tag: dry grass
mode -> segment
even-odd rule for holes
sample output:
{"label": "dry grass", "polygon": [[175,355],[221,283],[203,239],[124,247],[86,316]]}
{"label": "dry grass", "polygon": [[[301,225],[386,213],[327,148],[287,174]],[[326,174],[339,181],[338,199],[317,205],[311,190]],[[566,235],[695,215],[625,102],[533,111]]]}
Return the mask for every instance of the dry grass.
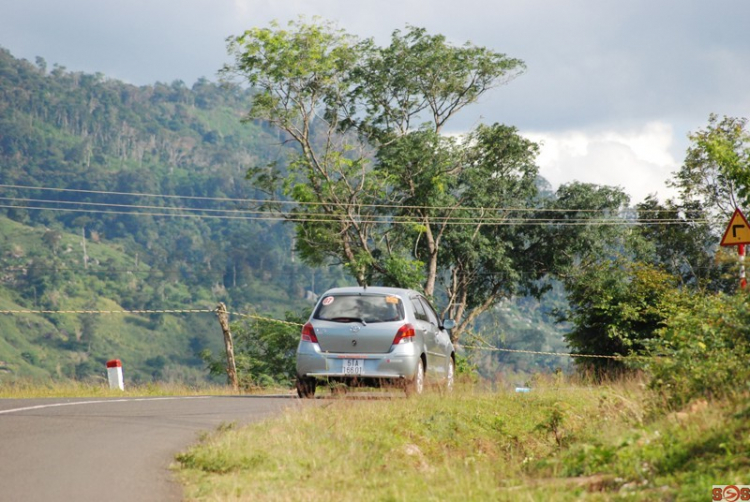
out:
{"label": "dry grass", "polygon": [[565,444],[591,433],[591,429],[617,415],[626,422],[640,420],[641,410],[622,411],[635,406],[627,388],[564,386],[539,381],[531,393],[492,392],[464,385],[451,395],[433,393],[414,399],[406,399],[397,394],[392,398],[366,399],[352,397],[320,399],[313,403],[303,402],[280,417],[242,430],[225,431],[207,438],[202,444],[178,457],[181,478],[186,482],[188,498],[195,500],[333,501],[354,499],[363,500],[499,500],[528,485],[529,469],[537,459],[552,457]]}
{"label": "dry grass", "polygon": [[750,472],[750,462],[745,452],[750,451],[750,407],[747,400],[717,403],[697,402],[677,413],[664,413],[654,406],[639,380],[627,380],[598,386],[537,378],[531,393],[495,392],[468,385],[461,386],[451,395],[432,394],[409,400],[398,394],[376,399],[350,395],[305,401],[276,418],[238,430],[223,430],[206,436],[201,444],[178,456],[177,470],[186,487],[188,500],[318,501],[527,500],[708,500],[712,483],[746,483],[743,473]]}

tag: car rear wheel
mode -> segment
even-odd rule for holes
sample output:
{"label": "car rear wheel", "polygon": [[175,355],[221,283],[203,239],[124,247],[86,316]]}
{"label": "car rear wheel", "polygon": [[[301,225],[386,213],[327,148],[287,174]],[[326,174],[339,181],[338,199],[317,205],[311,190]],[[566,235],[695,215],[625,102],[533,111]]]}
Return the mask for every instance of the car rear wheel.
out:
{"label": "car rear wheel", "polygon": [[417,368],[414,377],[406,383],[405,390],[407,396],[418,395],[422,394],[424,387],[424,383],[425,377],[423,360],[420,358],[418,361]]}
{"label": "car rear wheel", "polygon": [[296,382],[296,386],[297,392],[299,397],[308,399],[310,398],[314,398],[316,387],[316,380],[313,378],[307,378],[298,376]]}

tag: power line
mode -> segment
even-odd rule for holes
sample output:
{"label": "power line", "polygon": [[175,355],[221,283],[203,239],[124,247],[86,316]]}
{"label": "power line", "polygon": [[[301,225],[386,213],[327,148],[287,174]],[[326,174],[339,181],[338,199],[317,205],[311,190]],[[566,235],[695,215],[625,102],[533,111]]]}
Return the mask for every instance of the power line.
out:
{"label": "power line", "polygon": [[[58,200],[28,198],[6,197],[0,196],[0,200],[36,203],[91,206],[109,208],[123,208],[177,211],[221,213],[232,213],[254,215],[273,215],[273,212],[259,210],[225,209],[160,206],[121,204]],[[558,220],[550,218],[521,218],[486,216],[452,216],[430,216],[431,220],[437,223],[452,221],[472,223],[478,222],[483,224],[497,222],[519,223],[560,221],[573,222],[609,221],[616,222],[622,220],[618,218],[611,218],[596,220],[592,218],[572,218],[564,220]],[[418,217],[393,215],[367,215],[372,220],[361,220],[365,222],[381,222],[386,223],[402,221],[410,223],[420,221]],[[327,221],[341,221],[343,214],[338,217],[334,214],[324,213],[307,213],[301,213],[300,218],[318,217],[326,218]],[[684,222],[679,219],[639,219],[638,223],[651,222]],[[288,219],[287,214],[278,216]],[[134,211],[133,214],[142,214]],[[48,208],[52,210],[56,208]]]}
{"label": "power line", "polygon": [[[269,212],[255,211],[256,216],[248,215],[188,214],[175,212],[123,211],[114,210],[110,211],[91,209],[43,207],[36,206],[0,204],[0,208],[36,210],[58,212],[74,212],[91,214],[145,216],[203,219],[235,220],[310,223],[335,223],[348,222],[360,224],[404,224],[421,225],[425,223],[423,219],[416,217],[380,217],[376,215],[358,218],[330,215],[324,214],[320,215],[313,213],[309,216],[295,216],[275,215]],[[438,224],[463,225],[468,224],[490,226],[577,226],[600,225],[628,226],[649,225],[679,225],[699,223],[708,223],[708,220],[652,219],[641,220],[581,218],[576,219],[532,218],[508,218],[504,219],[488,217],[431,217],[431,221]],[[49,201],[54,204],[59,201]],[[161,208],[166,211],[170,208]]]}
{"label": "power line", "polygon": [[[10,184],[0,184],[0,188],[48,191],[68,193],[81,193],[101,195],[110,195],[155,198],[226,202],[236,202],[248,204],[277,204],[297,206],[330,206],[335,204],[313,201],[299,201],[217,197],[177,195],[96,190],[44,187]],[[569,213],[573,212],[588,213],[609,212],[609,209],[567,208],[545,208],[511,207],[441,206],[392,204],[376,203],[347,203],[341,202],[334,205],[340,207],[373,208],[412,209],[446,210],[451,211],[461,210],[533,212],[548,212],[553,213],[560,212]],[[639,213],[661,213],[670,211],[662,209],[641,209]]]}

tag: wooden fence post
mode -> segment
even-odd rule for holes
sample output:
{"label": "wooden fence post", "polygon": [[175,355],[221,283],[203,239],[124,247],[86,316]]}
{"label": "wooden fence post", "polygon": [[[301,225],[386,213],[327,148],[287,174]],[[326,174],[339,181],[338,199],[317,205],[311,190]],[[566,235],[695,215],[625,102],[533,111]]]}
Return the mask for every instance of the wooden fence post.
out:
{"label": "wooden fence post", "polygon": [[216,310],[217,316],[223,332],[227,359],[227,368],[228,382],[232,387],[235,392],[239,392],[239,386],[234,355],[233,343],[228,320],[228,313],[224,303],[220,302]]}

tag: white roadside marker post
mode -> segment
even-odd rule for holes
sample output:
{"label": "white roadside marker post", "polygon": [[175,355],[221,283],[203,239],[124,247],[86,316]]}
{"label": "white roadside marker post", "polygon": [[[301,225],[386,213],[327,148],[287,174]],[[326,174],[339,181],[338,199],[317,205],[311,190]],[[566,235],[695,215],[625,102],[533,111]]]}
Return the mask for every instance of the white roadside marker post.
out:
{"label": "white roadside marker post", "polygon": [[124,384],[122,368],[122,364],[119,359],[116,359],[106,362],[109,384],[110,389],[115,389],[124,390]]}

